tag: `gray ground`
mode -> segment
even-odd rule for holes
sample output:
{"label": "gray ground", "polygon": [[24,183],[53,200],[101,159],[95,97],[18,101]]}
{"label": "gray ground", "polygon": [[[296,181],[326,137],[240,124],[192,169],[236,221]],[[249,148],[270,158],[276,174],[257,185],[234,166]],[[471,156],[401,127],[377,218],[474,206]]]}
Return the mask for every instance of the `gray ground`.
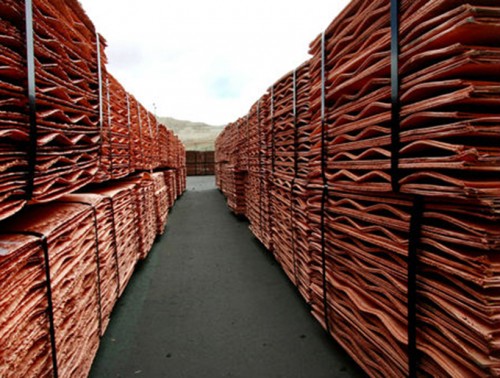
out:
{"label": "gray ground", "polygon": [[128,287],[113,312],[112,319],[92,368],[91,377],[259,377],[313,378],[318,377],[363,377],[363,373],[338,345],[326,334],[309,313],[302,299],[271,256],[250,233],[247,222],[239,220],[230,213],[221,194],[215,187],[213,177],[194,177],[188,179],[188,190],[176,204],[170,215],[166,233],[155,245],[148,259],[139,265]]}

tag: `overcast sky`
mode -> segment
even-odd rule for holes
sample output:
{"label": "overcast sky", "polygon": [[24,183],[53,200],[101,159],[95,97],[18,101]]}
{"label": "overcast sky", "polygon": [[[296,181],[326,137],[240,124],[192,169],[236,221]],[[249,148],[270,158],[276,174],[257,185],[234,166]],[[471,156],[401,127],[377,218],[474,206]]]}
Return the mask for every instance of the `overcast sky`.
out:
{"label": "overcast sky", "polygon": [[335,17],[347,4],[349,0],[175,0],[79,0],[98,30],[107,40],[108,69],[121,82],[125,89],[134,95],[150,110],[156,105],[158,115],[219,125],[228,123],[247,113],[250,107],[276,80],[308,59],[308,45]]}

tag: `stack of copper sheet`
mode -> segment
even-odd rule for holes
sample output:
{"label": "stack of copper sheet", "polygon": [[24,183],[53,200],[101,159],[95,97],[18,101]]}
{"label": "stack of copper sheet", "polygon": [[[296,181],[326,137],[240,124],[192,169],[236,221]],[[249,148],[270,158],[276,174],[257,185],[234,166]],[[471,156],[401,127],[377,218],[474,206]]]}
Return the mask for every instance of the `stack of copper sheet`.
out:
{"label": "stack of copper sheet", "polygon": [[43,250],[38,237],[13,233],[0,235],[0,307],[2,314],[0,322],[0,376],[4,377],[52,375],[51,347],[48,312],[47,285]]}
{"label": "stack of copper sheet", "polygon": [[[183,192],[185,183],[185,166],[184,149],[180,140],[129,94],[107,70],[104,38],[96,34],[94,27],[76,0],[71,0],[62,4],[54,0],[32,0],[33,22],[27,22],[33,29],[34,49],[33,53],[34,71],[30,71],[30,60],[27,54],[25,7],[23,3],[7,0],[2,3],[0,15],[1,64],[3,68],[0,73],[0,191],[0,219],[5,219],[21,209],[29,201],[37,203],[50,201],[72,192],[93,181],[99,183],[124,177],[136,170],[150,170],[161,167],[179,169],[179,191]],[[29,107],[29,96],[35,100]],[[33,85],[28,92],[28,83]]]}
{"label": "stack of copper sheet", "polygon": [[[357,362],[373,375],[402,376],[407,375],[407,294],[408,270],[407,261],[412,199],[403,195],[375,194],[360,194],[329,192],[326,204],[322,205],[321,194],[310,199],[312,223],[318,226],[313,230],[312,247],[311,303],[313,314],[353,356]],[[324,246],[321,245],[321,226],[322,206],[324,206]],[[323,247],[325,255],[323,271]]]}
{"label": "stack of copper sheet", "polygon": [[129,178],[129,182],[134,185],[134,195],[136,200],[137,210],[137,218],[139,238],[139,242],[138,259],[145,259],[149,253],[154,242],[156,235],[157,226],[156,223],[155,196],[155,187],[153,179],[151,175],[147,173],[142,174]]}
{"label": "stack of copper sheet", "polygon": [[500,216],[497,210],[486,204],[480,204],[474,201],[430,199],[425,202],[422,224],[422,235],[419,246],[420,266],[418,278],[418,333],[417,346],[420,354],[421,371],[434,376],[497,376],[500,372],[500,361],[498,357],[500,336],[498,330],[499,301],[497,296],[499,271],[497,260],[500,249]]}
{"label": "stack of copper sheet", "polygon": [[91,182],[98,168],[99,143],[98,84],[97,50],[96,32],[91,22],[84,13],[76,0],[68,1],[63,8],[49,1],[35,0],[33,4],[34,22],[37,123],[37,144],[33,199],[39,202],[49,201]]}
{"label": "stack of copper sheet", "polygon": [[170,150],[172,147],[170,143],[170,134],[173,132],[164,125],[160,125],[159,130],[159,148],[161,153],[160,155],[160,159],[159,163],[160,167],[164,168],[168,167],[169,163],[169,158]]}
{"label": "stack of copper sheet", "polygon": [[296,116],[296,169],[292,197],[292,208],[293,246],[294,246],[298,277],[297,284],[299,290],[306,302],[310,302],[310,269],[311,261],[309,249],[309,242],[311,230],[308,218],[307,201],[307,184],[309,160],[309,153],[311,149],[310,134],[311,132],[309,98],[310,100],[310,91],[309,62],[306,62],[296,69],[296,108],[295,112]]}
{"label": "stack of copper sheet", "polygon": [[[498,81],[494,80],[500,68],[498,50],[500,25],[497,5],[490,2],[472,0],[459,2],[402,1],[400,70],[401,82],[401,118],[399,126],[400,147],[395,152],[391,141],[390,17],[388,0],[369,2],[359,0],[353,2],[343,14],[326,30],[326,115],[329,182],[338,188],[364,188],[368,190],[391,191],[390,159],[392,154],[398,154],[400,172],[398,182],[404,192],[428,195],[449,195],[457,197],[480,196],[499,196],[498,153],[491,138],[496,138]],[[313,43],[312,51],[316,62],[321,60],[321,38]],[[359,28],[365,19],[373,20],[368,28]]]}
{"label": "stack of copper sheet", "polygon": [[174,170],[167,170],[162,172],[164,176],[167,189],[168,199],[168,207],[171,208],[176,200],[175,193]]}
{"label": "stack of copper sheet", "polygon": [[117,80],[107,72],[107,77],[109,81],[109,91],[110,97],[109,101],[111,121],[111,126],[108,132],[111,140],[111,175],[112,179],[118,179],[127,176],[132,172],[130,152],[131,145],[130,134],[130,111],[129,107],[128,94]]}
{"label": "stack of copper sheet", "polygon": [[0,173],[0,219],[6,218],[20,210],[25,203],[27,198],[26,188],[27,184],[29,129],[29,122],[27,114],[28,109],[25,85],[26,75],[24,45],[24,3],[12,0],[2,4],[2,14],[5,10],[8,17],[0,17],[0,64],[1,68],[0,73]]}
{"label": "stack of copper sheet", "polygon": [[119,278],[119,295],[121,296],[132,275],[137,261],[139,257],[139,242],[138,207],[136,194],[136,185],[131,183],[116,183],[100,189],[96,189],[94,193],[107,197],[111,202],[112,206],[111,210],[114,217],[114,237],[117,248],[117,254]]}
{"label": "stack of copper sheet", "polygon": [[[248,172],[245,191],[246,193],[246,216],[249,221],[255,235],[260,233],[261,198],[263,194],[260,188],[261,171],[260,150],[260,137],[259,133],[261,120],[260,105],[260,100],[252,106],[248,115]],[[218,172],[216,176],[220,182],[220,172]]]}
{"label": "stack of copper sheet", "polygon": [[[113,159],[112,152],[112,134],[113,118],[111,110],[111,103],[110,84],[106,69],[105,62],[101,61],[100,64],[100,71],[99,82],[100,86],[99,91],[99,119],[100,139],[99,162],[99,166],[93,181],[97,183],[101,183],[112,179],[112,163]],[[104,56],[104,46],[100,44],[100,52],[101,56]]]}
{"label": "stack of copper sheet", "polygon": [[[4,218],[19,210],[26,198],[39,202],[46,202],[82,186],[91,181],[98,167],[99,140],[98,118],[97,65],[96,35],[93,26],[75,1],[69,1],[64,11],[46,1],[34,1],[34,23],[36,114],[36,135],[29,127],[26,87],[27,77],[25,43],[24,4],[8,1],[2,7],[3,16],[0,26],[3,70],[0,79],[1,106],[0,110],[2,157],[0,161],[2,174],[0,218]],[[31,173],[27,162],[30,157],[36,160]],[[30,148],[29,138],[36,138],[36,148]],[[67,26],[75,24],[82,25],[77,29]],[[34,193],[30,191],[32,181]]]}
{"label": "stack of copper sheet", "polygon": [[273,250],[272,229],[271,198],[271,177],[273,169],[273,154],[274,150],[273,133],[273,127],[272,96],[270,95],[264,94],[261,101],[262,107],[262,114],[263,120],[260,131],[261,147],[261,157],[262,163],[261,170],[262,178],[261,187],[263,192],[262,201],[262,213],[261,217],[262,221],[261,226],[261,237],[259,238],[265,247],[271,251]]}
{"label": "stack of copper sheet", "polygon": [[[161,233],[165,227],[168,208],[186,188],[185,150],[180,140],[122,88],[116,79],[106,71],[105,39],[96,34],[94,27],[76,0],[41,0],[25,1],[3,0],[0,5],[0,190],[0,307],[2,311],[0,322],[0,377],[41,376],[84,377],[88,375],[101,336],[104,332],[117,299],[123,292],[140,257],[146,257],[157,233]],[[97,184],[126,177],[136,170],[151,170],[170,167],[168,188],[163,173],[141,174],[128,181],[116,182],[96,190]],[[83,190],[92,194],[68,194],[94,182]],[[33,27],[33,46],[29,45]]]}
{"label": "stack of copper sheet", "polygon": [[167,222],[169,203],[169,198],[164,174],[161,172],[155,172],[152,176],[154,183],[155,196],[156,222],[156,231],[157,235],[162,235],[164,231]]}
{"label": "stack of copper sheet", "polygon": [[246,208],[246,214],[250,221],[250,229],[260,242],[268,249],[272,250],[271,237],[271,203],[270,196],[271,152],[271,145],[272,125],[270,117],[270,99],[266,92],[251,109],[249,116],[249,148],[249,168],[247,180]]}
{"label": "stack of copper sheet", "polygon": [[271,172],[270,180],[271,184],[271,192],[270,199],[274,255],[292,282],[297,285],[297,268],[293,237],[292,200],[292,188],[295,175],[295,150],[296,138],[294,106],[294,87],[295,81],[294,73],[290,72],[284,76],[274,84],[271,90],[272,107],[271,111],[272,133],[273,138]]}
{"label": "stack of copper sheet", "polygon": [[106,196],[90,193],[83,194],[71,194],[63,197],[57,202],[87,204],[92,207],[96,217],[97,227],[97,236],[99,260],[99,286],[101,317],[101,335],[103,335],[107,327],[111,313],[118,298],[119,292],[119,280],[118,259],[115,232],[115,220],[113,216],[112,199]]}
{"label": "stack of copper sheet", "polygon": [[186,151],[186,167],[188,176],[213,175],[214,173],[214,151]]}
{"label": "stack of copper sheet", "polygon": [[[249,144],[240,140],[245,136],[246,138],[246,131],[240,135],[240,127],[243,131],[247,127],[247,123],[246,119],[240,119],[236,122],[228,125],[224,131],[219,136],[216,141],[216,147],[220,143],[225,144],[219,148],[224,151],[229,151],[225,155],[216,157],[219,159],[217,162],[220,175],[224,177],[221,181],[225,183],[221,188],[227,199],[228,206],[236,215],[246,215],[246,200],[245,191],[247,172],[240,164],[242,160],[247,167],[248,165],[248,159],[240,160],[238,148],[243,145]],[[249,150],[246,146],[244,150]]]}
{"label": "stack of copper sheet", "polygon": [[[53,314],[55,357],[59,376],[87,376],[99,343],[99,330],[100,310],[98,292],[98,273],[96,235],[94,216],[90,206],[79,204],[50,204],[31,207],[2,224],[2,230],[10,234],[2,241],[12,240],[11,234],[22,234],[31,233],[47,239],[47,259],[43,259],[40,250],[41,241],[28,240],[20,241],[25,245],[16,251],[21,254],[9,262],[10,269],[23,269],[11,278],[23,280],[27,287],[17,286],[18,290],[25,295],[11,296],[15,291],[11,291],[8,296],[11,308],[16,310],[16,315],[9,318],[16,324],[5,324],[7,330],[29,320],[33,333],[25,333],[23,338],[16,332],[9,337],[12,341],[18,340],[23,343],[18,355],[11,355],[2,359],[8,358],[14,369],[6,374],[17,374],[18,370],[29,368],[27,375],[32,377],[34,371],[39,371],[43,377],[51,371],[46,361],[53,354],[37,355],[31,354],[35,349],[42,353],[48,350],[46,345],[51,343],[45,332],[41,332],[41,326],[49,330],[46,313]],[[40,288],[46,293],[46,284],[39,273],[47,263],[50,270],[50,280],[52,308],[37,315],[37,306],[47,307],[47,298],[41,297]],[[16,358],[22,358],[32,355],[25,366]],[[2,348],[2,356],[12,346],[2,337],[2,342],[6,341],[6,349]],[[34,300],[40,302],[34,308]]]}
{"label": "stack of copper sheet", "polygon": [[[499,251],[499,201],[498,95],[500,8],[495,2],[482,0],[458,1],[400,0],[400,48],[399,65],[401,110],[392,105],[390,0],[354,0],[311,46],[312,59],[296,70],[296,109],[291,115],[285,99],[286,76],[271,88],[269,114],[265,123],[256,122],[256,106],[250,109],[248,162],[252,161],[252,143],[256,127],[261,136],[262,171],[249,167],[248,193],[255,193],[260,175],[262,195],[258,201],[249,198],[247,207],[252,231],[261,240],[267,234],[275,254],[290,277],[292,271],[303,296],[311,303],[313,314],[348,351],[370,376],[404,376],[415,373],[428,376],[496,376],[500,374],[496,287],[499,274],[495,257]],[[218,183],[227,197],[230,178],[226,171],[231,159],[231,130],[225,129],[217,141]],[[290,177],[292,218],[291,245],[286,219]],[[296,138],[286,125],[291,116],[295,116]],[[261,220],[270,211],[265,201],[272,197],[270,223]],[[416,286],[416,323],[412,322],[413,295]],[[414,330],[416,334],[416,353],[408,355],[413,346]],[[262,228],[271,223],[272,233],[267,233]],[[295,259],[286,259],[291,246]],[[416,283],[408,272],[417,270]],[[424,210],[420,218],[418,208],[422,201]],[[292,155],[297,160],[291,171]]]}
{"label": "stack of copper sheet", "polygon": [[227,185],[226,189],[227,197],[227,202],[229,207],[235,214],[240,215],[245,215],[246,210],[245,195],[245,191],[246,171],[239,170],[236,166],[227,164],[226,168],[227,180],[226,179]]}

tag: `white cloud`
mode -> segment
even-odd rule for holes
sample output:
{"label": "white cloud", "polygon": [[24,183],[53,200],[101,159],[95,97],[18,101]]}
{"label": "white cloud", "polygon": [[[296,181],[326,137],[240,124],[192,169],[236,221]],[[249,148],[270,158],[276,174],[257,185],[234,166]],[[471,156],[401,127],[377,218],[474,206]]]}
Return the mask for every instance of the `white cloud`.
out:
{"label": "white cloud", "polygon": [[183,119],[219,124],[230,122],[247,113],[251,105],[263,94],[265,90],[284,74],[308,59],[308,45],[334,18],[347,4],[349,0],[310,0],[303,2],[284,0],[259,0],[245,1],[223,0],[184,0],[180,1],[164,0],[80,0],[98,30],[108,41],[107,55],[109,61],[108,70],[151,111],[156,103],[158,114]]}

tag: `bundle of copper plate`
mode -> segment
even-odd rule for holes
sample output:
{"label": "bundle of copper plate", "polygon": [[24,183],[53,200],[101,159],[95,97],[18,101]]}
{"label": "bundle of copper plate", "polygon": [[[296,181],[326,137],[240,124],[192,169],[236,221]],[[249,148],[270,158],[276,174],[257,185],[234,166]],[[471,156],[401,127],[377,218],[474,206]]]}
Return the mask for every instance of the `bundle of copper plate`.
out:
{"label": "bundle of copper plate", "polygon": [[[272,105],[268,124],[273,128],[271,140],[263,139],[263,154],[270,154],[271,169],[260,172],[249,167],[250,190],[255,191],[258,173],[272,199],[272,249],[290,277],[292,266],[289,252],[300,262],[302,286],[301,293],[311,305],[313,315],[372,377],[405,377],[415,365],[417,374],[429,376],[499,376],[496,288],[499,274],[496,259],[499,249],[499,200],[498,95],[500,7],[490,1],[400,1],[399,68],[401,109],[396,120],[393,115],[391,69],[391,1],[354,0],[311,45],[311,59],[296,70],[296,139],[286,133],[287,107],[282,86],[290,80],[285,76],[268,92]],[[260,222],[257,214],[266,214],[266,205],[254,201],[249,208],[250,227],[259,240]],[[416,272],[416,323],[410,323],[410,268]],[[288,187],[292,173],[292,251],[287,227]],[[217,146],[216,156],[224,156],[228,135],[223,132]],[[227,185],[222,165],[218,164],[217,180],[221,188]],[[409,355],[411,330],[416,329],[416,354]],[[409,265],[411,246],[416,246],[416,262]],[[251,128],[257,127],[253,106],[249,114]],[[289,169],[291,156],[296,158],[295,172]]]}
{"label": "bundle of copper plate", "polygon": [[245,215],[245,191],[247,170],[243,169],[242,164],[248,165],[247,161],[240,161],[238,152],[238,148],[245,143],[240,140],[246,136],[246,132],[240,132],[240,129],[244,130],[247,126],[246,119],[240,119],[236,122],[228,125],[222,134],[216,139],[216,149],[220,140],[225,142],[225,147],[220,149],[229,152],[223,156],[219,156],[218,167],[225,179],[223,179],[224,185],[220,188],[227,198],[228,207],[237,215]]}
{"label": "bundle of copper plate", "polygon": [[[252,232],[256,235],[260,235],[261,198],[263,194],[260,187],[261,179],[261,171],[260,136],[259,134],[261,118],[261,105],[260,100],[252,106],[248,115],[248,170],[245,190],[246,196],[246,216],[253,228]],[[221,173],[220,169],[215,173],[219,187],[221,183]],[[221,158],[216,154],[216,160]],[[215,165],[222,168],[220,163]]]}
{"label": "bundle of copper plate", "polygon": [[285,272],[293,283],[297,285],[297,268],[295,252],[293,244],[292,193],[292,187],[295,174],[295,141],[294,88],[295,73],[288,73],[275,83],[271,90],[273,98],[271,111],[272,115],[272,135],[273,139],[271,176],[270,177],[271,189],[270,202],[272,218],[273,251],[276,259],[281,265]]}
{"label": "bundle of copper plate", "polygon": [[152,176],[154,183],[155,197],[156,231],[156,235],[163,235],[167,221],[168,216],[169,202],[167,187],[164,174],[161,172],[154,172]]}
{"label": "bundle of copper plate", "polygon": [[49,326],[46,272],[44,264],[44,252],[39,238],[23,234],[14,233],[1,235],[0,248],[2,252],[0,258],[0,307],[2,311],[2,318],[0,322],[0,345],[2,352],[0,356],[0,375],[4,377],[49,375],[52,371],[51,350]]}
{"label": "bundle of copper plate", "polygon": [[150,251],[156,237],[155,192],[154,181],[149,173],[144,173],[134,177],[131,177],[129,182],[134,185],[134,195],[137,208],[137,219],[139,235],[140,235],[139,240],[138,259],[145,259]]}
{"label": "bundle of copper plate", "polygon": [[[63,8],[49,1],[35,0],[33,4],[35,60],[37,121],[37,140],[36,165],[32,200],[40,202],[49,201],[63,194],[74,190],[92,181],[99,167],[99,128],[98,63],[97,56],[98,52],[95,28],[82,10],[77,1],[69,1]],[[65,26],[79,24],[79,28]],[[100,40],[100,47],[104,48],[104,41]]]}
{"label": "bundle of copper plate", "polygon": [[123,293],[131,277],[139,257],[139,246],[140,240],[138,218],[138,209],[140,205],[137,202],[137,184],[131,183],[116,183],[94,191],[94,193],[104,196],[110,200],[111,204],[111,210],[114,215],[114,235],[117,251],[119,291],[119,297]]}
{"label": "bundle of copper plate", "polygon": [[[2,318],[0,322],[0,376],[5,377],[30,376],[87,376],[102,335],[106,329],[116,302],[125,290],[139,258],[145,258],[151,249],[155,237],[164,231],[168,209],[186,188],[185,151],[180,140],[129,94],[106,69],[105,40],[99,36],[77,1],[41,0],[22,2],[7,0],[0,5],[0,119],[0,262]],[[34,29],[34,70],[31,74],[27,45],[30,26]],[[33,9],[32,25],[26,10]],[[151,174],[142,171],[162,170]],[[86,193],[69,194],[78,190]]]}
{"label": "bundle of copper plate", "polygon": [[[1,108],[2,168],[2,177],[1,212],[0,217],[4,218],[19,210],[24,201],[47,202],[67,192],[75,190],[91,181],[98,169],[99,138],[98,120],[97,67],[96,33],[93,26],[76,2],[70,1],[63,11],[47,1],[36,0],[33,7],[36,90],[37,94],[36,137],[30,133],[26,92],[26,68],[24,8],[22,3],[7,1],[2,8],[7,17],[2,17],[0,32],[2,40],[2,59],[8,69],[2,70],[1,85]],[[36,156],[33,146],[30,151],[30,137],[36,138]],[[27,159],[35,159],[31,173]],[[80,24],[78,29],[63,26]]]}
{"label": "bundle of copper plate", "polygon": [[101,133],[101,143],[100,168],[94,182],[101,182],[125,177],[132,172],[131,152],[130,107],[129,96],[119,82],[109,73],[105,72],[105,82],[103,85],[103,115]]}
{"label": "bundle of copper plate", "polygon": [[309,61],[297,68],[295,76],[295,94],[296,98],[295,109],[296,146],[295,150],[296,158],[296,168],[292,191],[292,216],[293,248],[295,252],[295,256],[298,276],[297,285],[299,291],[307,302],[310,303],[310,269],[311,261],[309,249],[309,242],[311,230],[307,215],[307,183],[309,159],[309,151],[311,150],[310,125],[310,121],[311,115],[309,105],[310,88],[309,65]]}
{"label": "bundle of copper plate", "polygon": [[176,197],[176,190],[174,184],[174,172],[171,170],[167,170],[163,172],[163,173],[166,185],[167,185],[168,206],[170,208],[172,207],[175,201]]}
{"label": "bundle of copper plate", "polygon": [[214,151],[186,151],[186,168],[188,177],[189,176],[214,175]]}
{"label": "bundle of copper plate", "polygon": [[[26,375],[32,376],[36,370],[43,376],[52,373],[55,365],[60,376],[87,376],[99,343],[99,333],[100,311],[98,291],[98,271],[95,221],[91,206],[80,204],[51,204],[32,206],[2,225],[2,230],[9,233],[5,241],[10,240],[16,235],[34,236],[33,238],[21,240],[21,243],[31,243],[31,249],[25,249],[25,254],[32,253],[32,261],[25,257],[17,260],[15,254],[5,261],[8,269],[21,269],[10,281],[19,280],[29,286],[16,286],[21,295],[12,296],[6,292],[2,297],[9,298],[9,306],[16,309],[16,317],[6,318],[9,322],[2,327],[2,332],[6,332],[1,339],[2,347],[2,360],[13,369],[5,372],[4,376],[18,376],[19,369],[26,369]],[[20,333],[8,331],[19,324],[21,331],[28,321],[32,323],[33,332],[20,339]],[[49,261],[49,282],[38,274]],[[49,326],[48,312],[52,313],[54,336],[47,337]],[[48,260],[38,253],[46,242]],[[18,345],[18,354],[7,355],[7,350]],[[47,284],[51,289],[50,298],[52,306],[48,309]],[[38,297],[41,286],[45,298]],[[36,309],[39,305],[44,309],[38,315]],[[25,365],[20,363],[23,357],[28,358]],[[26,274],[32,274],[35,280],[29,280]],[[34,301],[37,297],[40,304],[34,307]],[[40,327],[44,327],[47,332],[40,332]],[[7,314],[15,314],[7,310]],[[52,357],[57,363],[52,363]],[[16,251],[9,249],[12,254]],[[19,239],[13,241],[19,243]]]}
{"label": "bundle of copper plate", "polygon": [[[412,2],[401,1],[400,53],[401,107],[399,131],[400,146],[397,152],[399,163],[399,184],[402,192],[432,196],[440,195],[465,198],[499,196],[499,162],[494,140],[498,137],[497,128],[498,82],[494,79],[500,68],[498,51],[500,26],[497,6],[491,2],[473,1],[452,2],[420,0]],[[327,103],[325,118],[327,136],[325,141],[328,152],[328,181],[337,188],[391,191],[390,161],[392,153],[391,138],[390,16],[388,0],[368,1],[353,1],[340,17],[329,26],[325,33],[326,55],[325,99]],[[316,81],[320,80],[321,38],[317,38],[312,45]],[[360,27],[366,20],[371,24],[366,28]],[[312,140],[318,140],[321,135],[317,132]],[[319,96],[313,99],[316,109]]]}
{"label": "bundle of copper plate", "polygon": [[116,240],[115,222],[112,198],[104,195],[100,195],[92,193],[69,194],[58,200],[58,202],[67,203],[87,204],[92,207],[95,214],[95,219],[97,227],[97,236],[99,263],[98,267],[99,271],[99,291],[101,323],[101,336],[103,335],[109,323],[111,313],[118,298],[119,294],[119,275],[118,258]]}
{"label": "bundle of copper plate", "polygon": [[8,217],[21,209],[27,200],[27,191],[28,151],[26,147],[29,142],[29,120],[27,115],[28,101],[26,94],[25,83],[24,44],[23,30],[24,8],[22,3],[12,0],[5,3],[5,11],[8,17],[0,17],[0,64],[3,68],[0,72],[0,173],[0,220]]}
{"label": "bundle of copper plate", "polygon": [[[125,177],[136,170],[150,170],[160,168],[184,169],[185,164],[178,155],[184,153],[182,142],[132,96],[128,94],[120,84],[106,69],[105,39],[97,34],[92,23],[75,0],[60,4],[54,0],[33,0],[34,80],[33,107],[29,107],[27,85],[29,74],[27,64],[25,6],[21,3],[9,0],[2,3],[0,24],[1,56],[3,69],[0,75],[0,191],[0,219],[5,219],[18,211],[29,201],[36,203],[52,201],[92,182],[100,183]],[[181,170],[178,182],[181,190],[185,175]],[[30,122],[30,113],[36,111],[33,115],[34,123]]]}

